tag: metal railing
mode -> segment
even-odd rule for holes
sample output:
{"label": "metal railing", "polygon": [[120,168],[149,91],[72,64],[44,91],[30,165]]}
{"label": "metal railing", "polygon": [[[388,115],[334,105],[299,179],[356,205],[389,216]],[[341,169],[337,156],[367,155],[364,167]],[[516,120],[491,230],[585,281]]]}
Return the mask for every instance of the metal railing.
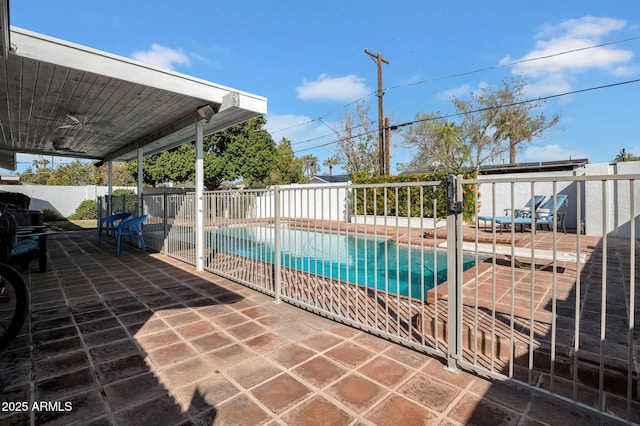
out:
{"label": "metal railing", "polygon": [[[425,182],[373,185],[314,185],[204,193],[203,269],[245,285],[283,301],[354,326],[424,352],[446,358],[448,369],[468,368],[502,380],[512,380],[609,420],[634,420],[638,414],[637,334],[635,327],[640,199],[636,195],[638,175],[619,176],[453,179],[448,182]],[[144,197],[144,208],[153,226],[144,226],[145,239],[155,241],[150,246],[191,264],[196,265],[195,194]],[[515,213],[527,201],[540,193],[550,202],[552,220]],[[481,212],[489,217],[506,216],[500,222],[490,219],[486,228],[476,226]],[[508,213],[496,207],[498,200]],[[603,236],[587,235],[602,230]]]}

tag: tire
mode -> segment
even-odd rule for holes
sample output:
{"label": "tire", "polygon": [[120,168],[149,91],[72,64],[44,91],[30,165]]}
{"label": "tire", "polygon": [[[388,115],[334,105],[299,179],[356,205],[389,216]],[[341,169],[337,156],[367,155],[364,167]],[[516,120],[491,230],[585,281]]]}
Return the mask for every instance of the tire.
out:
{"label": "tire", "polygon": [[29,293],[27,283],[19,272],[10,266],[5,264],[0,264],[0,352],[7,348],[19,333],[23,325],[28,313]]}

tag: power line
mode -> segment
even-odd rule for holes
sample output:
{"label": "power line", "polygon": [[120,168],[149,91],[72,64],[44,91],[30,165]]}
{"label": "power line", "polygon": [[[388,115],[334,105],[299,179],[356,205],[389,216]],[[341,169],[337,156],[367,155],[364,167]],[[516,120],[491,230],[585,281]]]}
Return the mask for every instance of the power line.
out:
{"label": "power line", "polygon": [[[603,89],[635,83],[639,83],[640,79],[636,79],[577,90],[520,101],[493,107],[487,107],[474,110],[420,119],[388,126],[390,130],[396,130],[400,128],[423,122],[432,121],[451,118],[490,110],[503,108],[525,104],[527,103],[538,102],[565,96]],[[319,148],[340,142],[339,139],[323,144],[294,151],[294,154],[301,152]],[[352,138],[363,137],[375,131],[368,131],[352,136]]]}
{"label": "power line", "polygon": [[[393,86],[383,89],[383,91],[410,87],[432,82],[465,76],[492,70],[504,68],[524,63],[547,59],[577,52],[619,44],[640,39],[640,35],[590,46],[587,46],[538,57],[519,60],[504,64],[481,68],[469,71],[451,74],[401,85]],[[269,132],[273,135],[303,125],[319,121],[336,112],[347,108],[370,97],[378,94],[377,90],[342,106],[330,111],[318,117],[296,123],[284,128],[279,129]],[[304,140],[299,143],[304,143]]]}

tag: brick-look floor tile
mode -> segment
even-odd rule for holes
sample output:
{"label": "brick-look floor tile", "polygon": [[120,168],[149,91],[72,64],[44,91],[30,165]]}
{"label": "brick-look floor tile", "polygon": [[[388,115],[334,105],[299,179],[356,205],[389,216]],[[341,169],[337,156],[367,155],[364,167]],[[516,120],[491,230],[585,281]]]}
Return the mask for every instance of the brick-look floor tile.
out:
{"label": "brick-look floor tile", "polygon": [[410,379],[398,389],[398,392],[410,399],[424,406],[439,412],[443,412],[461,391],[460,389],[439,380],[423,374],[418,374]]}
{"label": "brick-look floor tile", "polygon": [[118,410],[144,400],[165,394],[167,391],[163,385],[158,380],[153,373],[148,373],[139,375],[107,385],[103,388],[110,404],[115,410]]}
{"label": "brick-look floor tile", "polygon": [[178,389],[173,388],[172,393],[176,402],[181,408],[183,412],[188,412],[192,415],[197,415],[218,406],[222,402],[238,394],[238,389],[221,374],[215,373],[201,381],[190,383]]}
{"label": "brick-look floor tile", "polygon": [[187,415],[183,413],[179,405],[168,395],[162,395],[135,406],[129,407],[115,413],[118,424],[123,426],[134,425],[146,426],[149,425],[169,425],[176,424],[188,420]]}
{"label": "brick-look floor tile", "polygon": [[240,395],[235,398],[205,413],[199,417],[203,424],[238,425],[253,425],[264,424],[271,416],[249,398],[244,395]]}
{"label": "brick-look floor tile", "polygon": [[132,340],[124,340],[104,345],[94,347],[88,350],[95,363],[99,363],[122,357],[128,355],[139,353],[139,349]]}
{"label": "brick-look floor tile", "polygon": [[182,342],[177,343],[162,347],[147,353],[148,356],[152,363],[157,367],[163,367],[195,356],[196,354],[186,343]]}
{"label": "brick-look floor tile", "polygon": [[272,359],[286,368],[291,368],[309,359],[316,354],[315,352],[296,344],[290,344],[280,348],[268,355],[269,358]]}
{"label": "brick-look floor tile", "polygon": [[212,363],[215,368],[223,370],[244,361],[256,357],[255,353],[249,351],[243,347],[237,344],[234,344],[203,355]]}
{"label": "brick-look floor tile", "polygon": [[67,395],[75,393],[79,391],[88,389],[96,385],[89,368],[75,371],[61,375],[45,379],[36,383],[35,388],[35,400],[51,401],[60,399]]}
{"label": "brick-look floor tile", "polygon": [[227,370],[227,374],[247,390],[281,373],[282,370],[270,362],[261,357],[255,357],[257,358],[242,363]]}
{"label": "brick-look floor tile", "polygon": [[201,352],[209,352],[231,344],[233,341],[221,333],[214,333],[199,338],[191,339],[191,343]]}
{"label": "brick-look floor tile", "polygon": [[173,364],[158,371],[166,388],[178,388],[185,385],[206,377],[214,372],[214,368],[210,367],[209,363],[200,358],[192,358],[181,362]]}
{"label": "brick-look floor tile", "polygon": [[180,314],[167,317],[163,319],[171,326],[175,327],[175,328],[189,324],[201,320],[199,316],[193,312],[185,312]]}
{"label": "brick-look floor tile", "polygon": [[147,372],[149,368],[143,357],[139,354],[136,354],[95,365],[96,373],[100,381],[104,384]]}
{"label": "brick-look floor tile", "polygon": [[283,417],[284,421],[288,424],[295,425],[316,425],[320,424],[327,425],[345,425],[350,423],[353,419],[353,417],[340,408],[336,406],[320,396],[315,396]]}
{"label": "brick-look floor tile", "polygon": [[34,412],[35,418],[35,424],[41,425],[44,424],[81,424],[85,425],[90,423],[90,419],[102,416],[107,410],[101,394],[99,390],[95,389],[66,397],[62,400],[58,400],[61,404],[61,410],[39,410]]}
{"label": "brick-look floor tile", "polygon": [[77,351],[70,353],[64,353],[58,356],[45,358],[34,363],[35,377],[38,380],[48,377],[55,376],[82,369],[89,367],[89,360],[85,351]]}
{"label": "brick-look floor tile", "polygon": [[345,374],[346,370],[342,367],[324,357],[320,356],[321,357],[314,358],[296,367],[293,371],[308,383],[316,387],[321,389]]}
{"label": "brick-look floor tile", "polygon": [[255,388],[250,392],[273,412],[278,413],[282,412],[288,407],[300,401],[309,395],[310,390],[294,378],[287,374],[282,374]]}
{"label": "brick-look floor tile", "polygon": [[266,329],[257,323],[252,321],[232,327],[225,329],[228,333],[241,340],[243,340],[265,333]]}
{"label": "brick-look floor tile", "polygon": [[269,352],[282,345],[286,342],[284,339],[277,334],[269,332],[249,339],[244,341],[244,344],[248,346],[252,350],[259,354]]}
{"label": "brick-look floor tile", "polygon": [[[502,406],[483,399],[475,394],[466,393],[462,398],[449,412],[448,416],[457,421],[465,424],[490,425],[498,425],[517,424],[521,418],[519,414]],[[556,420],[562,418],[565,425],[564,416],[558,416]]]}
{"label": "brick-look floor tile", "polygon": [[207,321],[202,320],[191,323],[187,325],[176,328],[176,331],[185,338],[189,339],[208,334],[212,333],[217,331],[217,328],[214,327]]}
{"label": "brick-look floor tile", "polygon": [[402,365],[384,356],[378,356],[363,366],[358,371],[375,381],[387,387],[393,387],[409,374],[409,370]]}
{"label": "brick-look floor tile", "polygon": [[407,426],[421,426],[434,423],[437,417],[434,413],[421,406],[396,395],[392,395],[386,399],[369,413],[365,417],[376,425],[383,426],[394,426],[398,425]]}
{"label": "brick-look floor tile", "polygon": [[354,374],[352,374],[331,385],[327,390],[327,392],[346,405],[355,411],[361,413],[380,399],[385,391],[378,385],[369,380]]}
{"label": "brick-look floor tile", "polygon": [[83,336],[86,343],[88,347],[100,346],[109,343],[130,338],[126,331],[123,327],[118,327],[107,330],[89,334],[84,334]]}
{"label": "brick-look floor tile", "polygon": [[173,331],[169,329],[165,329],[161,331],[156,333],[141,335],[143,336],[136,337],[136,340],[143,350],[147,352],[147,353],[155,349],[162,347],[167,346],[181,342],[180,337]]}
{"label": "brick-look floor tile", "polygon": [[41,343],[34,341],[33,355],[34,359],[41,359],[46,357],[58,355],[62,353],[82,349],[82,343],[79,337],[76,336],[71,338],[67,339],[44,343]]}
{"label": "brick-look floor tile", "polygon": [[390,345],[388,350],[383,353],[390,358],[395,360],[405,365],[413,368],[418,369],[422,368],[430,359],[430,358],[414,350],[397,345]]}
{"label": "brick-look floor tile", "polygon": [[474,380],[472,375],[462,373],[462,374],[453,373],[444,369],[445,364],[438,359],[435,358],[428,360],[427,364],[423,367],[421,371],[428,375],[439,379],[445,382],[464,389],[470,382]]}
{"label": "brick-look floor tile", "polygon": [[144,323],[134,325],[128,327],[131,332],[135,337],[139,337],[148,334],[156,333],[162,331],[167,330],[168,328],[167,324],[159,318],[153,317]]}
{"label": "brick-look floor tile", "polygon": [[325,352],[325,356],[326,356],[350,368],[355,368],[368,359],[376,355],[372,352],[359,346],[349,342],[346,342]]}

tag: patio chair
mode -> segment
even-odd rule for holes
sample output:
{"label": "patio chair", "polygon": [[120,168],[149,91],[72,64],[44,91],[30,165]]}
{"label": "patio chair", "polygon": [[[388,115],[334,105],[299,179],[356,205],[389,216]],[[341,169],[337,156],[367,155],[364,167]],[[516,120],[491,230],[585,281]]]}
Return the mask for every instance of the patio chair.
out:
{"label": "patio chair", "polygon": [[110,231],[116,231],[121,221],[130,217],[131,213],[126,212],[124,213],[119,213],[104,217],[100,221],[98,231],[99,240],[98,241],[98,246],[101,246],[102,235],[103,231],[109,232]]}
{"label": "patio chair", "polygon": [[146,252],[146,246],[143,237],[141,227],[142,223],[146,220],[147,216],[146,214],[134,218],[122,220],[118,226],[116,233],[116,255],[119,256],[121,251],[122,243],[122,236],[128,236],[131,243],[133,243],[133,236],[137,236],[140,247],[145,254]]}
{"label": "patio chair", "polygon": [[[543,201],[545,197],[544,195],[534,195],[522,208],[514,209],[514,217],[530,217],[531,211],[535,211],[540,205]],[[505,209],[505,215],[501,216],[489,216],[485,215],[481,216],[478,216],[478,222],[483,220],[484,224],[485,232],[487,229],[487,222],[491,222],[495,221],[498,223],[499,220],[511,221],[511,215],[507,213],[512,209],[508,208],[509,209]]]}
{"label": "patio chair", "polygon": [[[546,225],[550,231],[552,229],[554,220],[562,227],[565,234],[566,234],[566,229],[564,223],[564,214],[559,213],[559,209],[568,202],[568,195],[559,194],[555,196],[556,202],[555,211],[554,208],[554,196],[550,197],[543,205],[536,209],[535,214],[535,222],[536,228]],[[495,221],[503,226],[510,225],[514,226],[519,225],[523,227],[526,225],[531,226],[534,222],[534,218],[529,215],[528,217],[515,217],[512,221],[511,216],[505,219],[501,218]],[[531,230],[535,233],[535,228]]]}

